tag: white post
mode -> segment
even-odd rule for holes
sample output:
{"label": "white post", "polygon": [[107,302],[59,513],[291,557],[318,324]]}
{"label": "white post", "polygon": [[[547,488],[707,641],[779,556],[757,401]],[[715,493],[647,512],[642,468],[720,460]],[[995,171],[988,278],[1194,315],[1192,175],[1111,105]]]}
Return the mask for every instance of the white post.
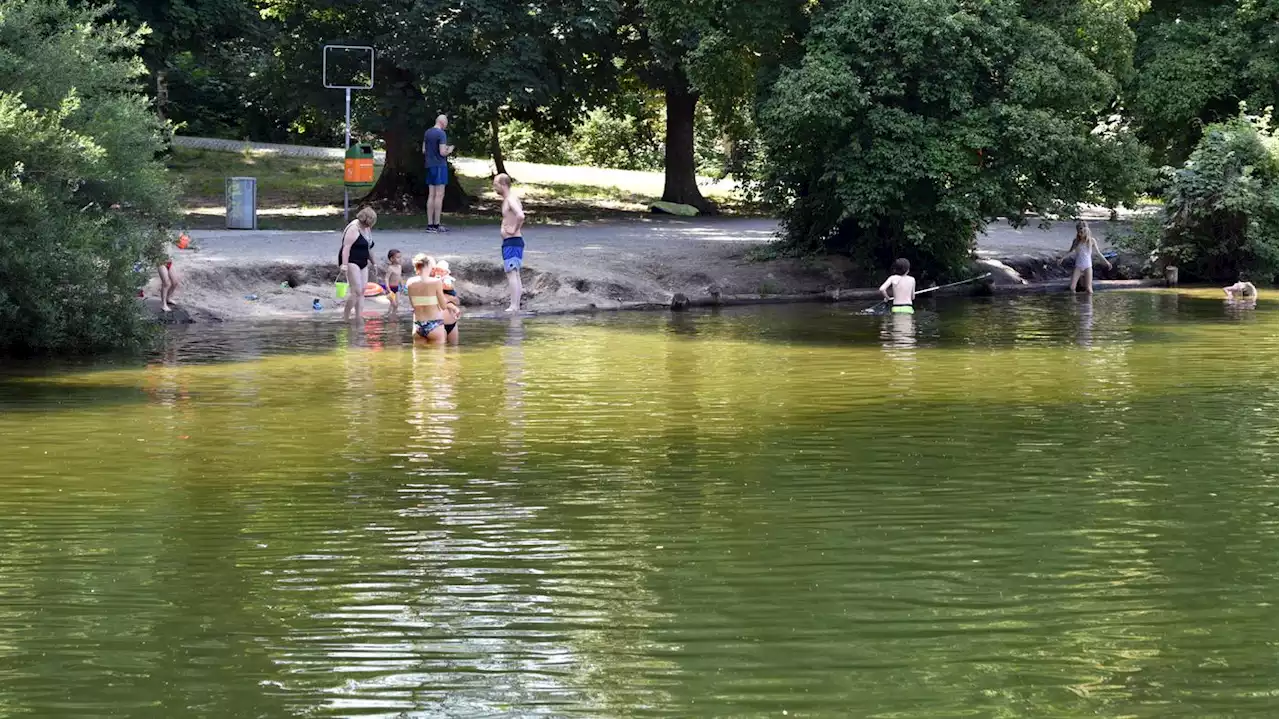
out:
{"label": "white post", "polygon": [[[345,136],[344,153],[350,146],[351,88],[345,88]],[[349,192],[344,183],[344,223],[349,221]],[[345,165],[345,156],[344,158],[344,167]]]}

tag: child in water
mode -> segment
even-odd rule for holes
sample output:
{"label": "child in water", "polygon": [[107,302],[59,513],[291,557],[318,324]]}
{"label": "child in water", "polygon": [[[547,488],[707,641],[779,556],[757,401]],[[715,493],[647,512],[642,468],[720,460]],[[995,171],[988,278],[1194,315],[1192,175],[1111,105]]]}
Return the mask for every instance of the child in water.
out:
{"label": "child in water", "polygon": [[447,342],[451,344],[457,344],[458,338],[457,323],[462,314],[455,285],[455,278],[451,275],[449,263],[441,259],[432,270],[432,276],[437,277],[442,281],[444,287],[443,291],[449,298],[445,307],[445,328]]}
{"label": "child in water", "polygon": [[910,270],[910,262],[904,258],[898,258],[893,264],[891,269],[892,275],[881,285],[879,289],[886,302],[892,302],[891,312],[898,314],[914,314],[913,302],[916,285],[916,279],[908,274]]}
{"label": "child in water", "polygon": [[398,309],[398,294],[401,290],[402,280],[402,265],[401,252],[397,249],[391,249],[387,254],[388,265],[383,285],[383,289],[387,292],[390,305],[388,314],[395,314]]}
{"label": "child in water", "polygon": [[1229,301],[1240,300],[1256,300],[1258,293],[1257,288],[1242,275],[1239,281],[1230,286],[1222,288],[1226,296]]}
{"label": "child in water", "polygon": [[1106,265],[1108,270],[1112,269],[1112,264],[1102,252],[1096,240],[1092,235],[1087,222],[1081,219],[1075,222],[1076,233],[1068,253],[1058,262],[1061,264],[1074,258],[1074,265],[1071,277],[1069,291],[1073,293],[1077,291],[1077,286],[1080,279],[1084,278],[1084,291],[1089,294],[1093,294],[1093,254],[1098,254]]}

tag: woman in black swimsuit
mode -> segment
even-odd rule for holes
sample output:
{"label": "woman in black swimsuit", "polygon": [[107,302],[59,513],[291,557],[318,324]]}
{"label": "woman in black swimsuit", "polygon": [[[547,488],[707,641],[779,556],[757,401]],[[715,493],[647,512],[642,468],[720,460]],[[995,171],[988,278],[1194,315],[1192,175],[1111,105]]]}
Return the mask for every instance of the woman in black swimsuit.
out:
{"label": "woman in black swimsuit", "polygon": [[356,219],[347,225],[344,231],[339,256],[339,266],[340,276],[345,276],[349,286],[344,308],[343,320],[349,320],[353,309],[357,318],[362,317],[364,292],[368,279],[368,268],[371,262],[371,250],[374,244],[369,238],[377,219],[375,211],[365,206],[357,212]]}

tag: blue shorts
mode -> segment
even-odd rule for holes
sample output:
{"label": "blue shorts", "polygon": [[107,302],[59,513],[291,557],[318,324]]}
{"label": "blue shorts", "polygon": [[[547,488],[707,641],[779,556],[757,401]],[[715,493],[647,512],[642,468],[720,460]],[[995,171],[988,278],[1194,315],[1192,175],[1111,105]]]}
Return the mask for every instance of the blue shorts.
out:
{"label": "blue shorts", "polygon": [[522,268],[524,245],[522,237],[517,236],[504,239],[502,245],[502,254],[504,271],[509,273],[518,271]]}
{"label": "blue shorts", "polygon": [[426,184],[429,186],[442,186],[448,183],[448,165],[442,165],[440,166],[428,166],[426,169]]}

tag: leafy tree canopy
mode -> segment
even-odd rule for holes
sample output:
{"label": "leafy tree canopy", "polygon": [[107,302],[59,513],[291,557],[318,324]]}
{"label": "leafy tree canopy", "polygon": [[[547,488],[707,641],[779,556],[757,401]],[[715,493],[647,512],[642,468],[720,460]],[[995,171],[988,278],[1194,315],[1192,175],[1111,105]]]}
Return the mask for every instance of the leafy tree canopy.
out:
{"label": "leafy tree canopy", "polygon": [[1150,11],[1136,23],[1137,42],[1134,73],[1126,89],[1126,104],[1140,129],[1140,137],[1154,149],[1157,161],[1175,165],[1181,163],[1195,146],[1204,125],[1234,118],[1242,101],[1255,112],[1277,105],[1277,3],[1271,0],[1237,0],[1231,3],[1208,0],[1154,0]]}
{"label": "leafy tree canopy", "polygon": [[154,158],[164,145],[166,129],[151,111],[137,80],[147,72],[137,54],[143,33],[103,20],[102,10],[69,8],[64,0],[0,0],[0,105],[0,215],[6,218],[6,231],[0,234],[0,353],[91,352],[135,344],[146,335],[135,293],[162,255],[163,226],[175,217],[175,196],[164,167]]}
{"label": "leafy tree canopy", "polygon": [[[761,110],[761,130],[767,155],[762,181],[766,195],[783,214],[786,247],[799,252],[843,251],[881,265],[895,256],[905,256],[930,273],[957,272],[971,252],[975,233],[990,218],[1005,217],[1019,223],[1027,213],[1069,214],[1080,201],[1111,205],[1129,199],[1143,178],[1144,155],[1114,108],[1119,80],[1111,73],[1124,65],[1123,13],[1095,2],[1044,4],[1008,0],[974,3],[957,0],[850,0],[836,3],[817,16],[804,44],[803,60],[783,70]],[[1109,46],[1090,40],[1094,34],[1111,38]]]}
{"label": "leafy tree canopy", "polygon": [[1277,248],[1278,228],[1277,138],[1271,116],[1241,116],[1227,122],[1209,125],[1185,165],[1176,172],[1166,197],[1164,233],[1154,253],[1179,263],[1192,277],[1234,281],[1240,272],[1251,273],[1255,280],[1274,282],[1280,254]]}

